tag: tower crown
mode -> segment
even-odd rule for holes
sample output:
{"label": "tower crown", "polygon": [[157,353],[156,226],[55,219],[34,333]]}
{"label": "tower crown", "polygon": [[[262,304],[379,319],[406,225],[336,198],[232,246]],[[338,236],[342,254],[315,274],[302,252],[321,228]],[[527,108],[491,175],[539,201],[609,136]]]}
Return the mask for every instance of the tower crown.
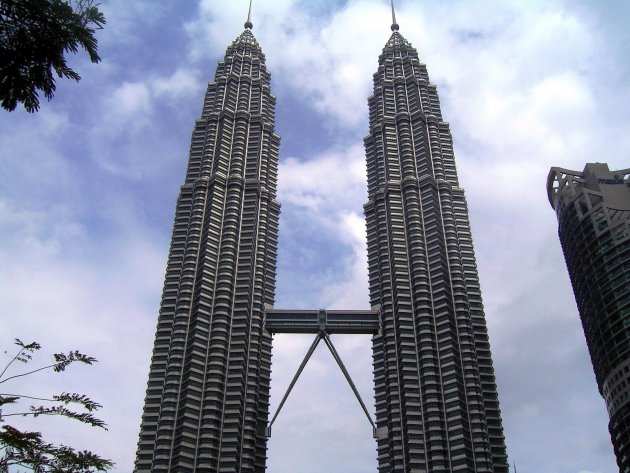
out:
{"label": "tower crown", "polygon": [[252,45],[256,47],[260,48],[259,44],[253,34],[251,30],[252,29],[246,29],[242,34],[238,36],[236,40],[233,43],[233,45],[243,44],[243,43]]}
{"label": "tower crown", "polygon": [[265,56],[260,45],[250,29],[245,29],[232,43],[227,49],[226,53],[226,57],[235,54],[240,54],[256,56],[260,57],[264,62]]}
{"label": "tower crown", "polygon": [[411,43],[404,38],[398,31],[398,29],[394,30],[392,25],[393,32],[388,41],[385,47],[388,48],[394,48],[398,46],[405,45],[403,46],[411,47]]}

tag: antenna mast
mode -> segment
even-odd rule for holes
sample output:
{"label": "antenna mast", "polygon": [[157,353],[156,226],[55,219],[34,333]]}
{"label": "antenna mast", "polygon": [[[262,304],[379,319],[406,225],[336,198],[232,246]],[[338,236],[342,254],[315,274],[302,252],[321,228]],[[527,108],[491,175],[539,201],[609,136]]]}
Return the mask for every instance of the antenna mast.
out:
{"label": "antenna mast", "polygon": [[250,30],[253,28],[253,24],[251,21],[251,14],[252,4],[253,0],[250,0],[248,14],[247,20],[244,25],[245,28]]}
{"label": "antenna mast", "polygon": [[397,31],[399,30],[399,26],[396,21],[394,4],[394,0],[391,0],[392,20],[391,30],[393,31]]}

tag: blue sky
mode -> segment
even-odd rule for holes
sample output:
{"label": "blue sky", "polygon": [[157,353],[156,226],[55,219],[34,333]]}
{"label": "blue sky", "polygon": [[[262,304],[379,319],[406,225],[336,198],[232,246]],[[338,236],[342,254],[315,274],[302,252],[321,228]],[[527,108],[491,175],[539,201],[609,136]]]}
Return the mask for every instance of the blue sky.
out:
{"label": "blue sky", "polygon": [[[5,351],[14,337],[41,342],[46,353],[79,348],[101,360],[94,368],[74,367],[62,375],[37,374],[13,389],[36,396],[64,390],[86,393],[103,404],[102,416],[110,426],[108,433],[48,419],[36,422],[52,439],[95,451],[117,462],[117,472],[131,472],[177,193],[182,184],[193,123],[200,115],[204,90],[227,46],[242,32],[248,2],[107,0],[102,5],[108,24],[98,35],[102,63],[93,66],[82,54],[71,58],[82,82],[59,81],[55,98],[35,114],[0,112],[0,305]],[[545,181],[551,165],[581,170],[586,162],[608,162],[611,168],[628,168],[630,112],[629,30],[630,4],[619,1],[400,0],[396,11],[401,33],[417,48],[440,95],[444,118],[451,124],[461,185],[466,189],[509,453],[521,473],[616,473],[604,404],[598,393],[557,236],[555,216],[546,198]],[[277,289],[277,308],[368,308],[367,273],[362,205],[367,197],[362,137],[367,134],[367,101],[379,53],[390,35],[388,2],[372,0],[325,1],[256,0],[253,11],[254,33],[265,51],[277,102],[277,131],[282,138],[278,196],[282,204]],[[269,472],[364,472],[377,468],[370,427],[329,354],[320,346],[277,420],[269,446]],[[274,342],[272,385],[273,411],[310,343],[310,337],[278,336]],[[372,406],[371,351],[368,337],[333,338],[368,405]]]}

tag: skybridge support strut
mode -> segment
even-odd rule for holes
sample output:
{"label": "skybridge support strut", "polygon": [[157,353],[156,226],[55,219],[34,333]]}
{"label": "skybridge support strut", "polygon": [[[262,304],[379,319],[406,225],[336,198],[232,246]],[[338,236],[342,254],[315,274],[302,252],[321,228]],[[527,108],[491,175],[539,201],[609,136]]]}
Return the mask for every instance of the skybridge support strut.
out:
{"label": "skybridge support strut", "polygon": [[309,348],[302,362],[292,380],[275,413],[266,430],[266,436],[269,438],[271,434],[271,428],[282,408],[299,377],[322,337],[318,334]]}
{"label": "skybridge support strut", "polygon": [[344,375],[363,410],[374,431],[377,429],[355,385],[352,380],[350,375],[342,361],[331,340],[329,336],[326,332],[323,332],[323,338],[325,343],[329,349],[333,357]]}
{"label": "skybridge support strut", "polygon": [[373,429],[374,436],[376,436],[377,429],[350,375],[333,344],[331,339],[326,330],[325,319],[325,311],[319,311],[320,330],[316,335],[304,358],[287,389],[272,419],[266,429],[266,435],[269,439],[271,435],[271,428],[303,370],[320,342],[322,339],[328,348],[351,388],[362,409]]}

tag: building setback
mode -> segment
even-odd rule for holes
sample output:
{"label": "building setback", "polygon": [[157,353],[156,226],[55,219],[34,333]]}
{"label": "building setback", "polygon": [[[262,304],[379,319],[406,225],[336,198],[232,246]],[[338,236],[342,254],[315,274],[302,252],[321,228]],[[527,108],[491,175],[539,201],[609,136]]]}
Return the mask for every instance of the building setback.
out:
{"label": "building setback", "polygon": [[195,123],[186,178],[178,202],[135,465],[135,472],[263,472],[266,466],[271,358],[271,331],[317,333],[311,352],[322,339],[352,384],[329,338],[332,333],[373,333],[373,349],[378,467],[380,473],[507,473],[508,467],[501,419],[464,192],[458,183],[449,125],[442,119],[438,96],[415,49],[401,35],[395,22],[374,76],[374,94],[369,99],[370,132],[365,139],[368,186],[366,214],[371,311],[307,311],[273,310],[279,207],[276,197],[279,137],[274,132],[275,98],[271,95],[264,57],[247,21],[245,30],[228,48],[206,93],[201,118]]}
{"label": "building setback", "polygon": [[218,65],[214,81],[207,86],[201,117],[194,124],[186,179],[179,195],[144,409],[135,467],[135,472],[241,472],[264,471],[266,458],[266,428],[268,415],[271,349],[271,336],[263,329],[264,305],[272,306],[274,301],[278,222],[280,209],[276,196],[279,138],[274,132],[275,99],[270,92],[270,76],[266,69],[265,58],[247,22],[247,28],[227,49],[225,57]]}
{"label": "building setback", "polygon": [[508,472],[508,466],[495,380],[474,254],[464,190],[459,186],[449,125],[443,121],[436,87],[430,83],[426,66],[419,61],[417,52],[400,33],[394,18],[393,33],[380,55],[378,69],[374,76],[374,94],[368,99],[370,132],[365,140],[369,202],[364,206],[367,228],[370,295],[372,307],[380,309],[382,334],[373,338],[379,472]]}
{"label": "building setback", "polygon": [[610,419],[609,429],[620,473],[630,473],[630,188],[630,169],[610,171],[606,163],[588,163],[582,173],[557,167],[552,167],[547,180],[547,190],[550,203],[556,212],[559,226],[558,232],[584,331],[599,391],[605,401]]}

